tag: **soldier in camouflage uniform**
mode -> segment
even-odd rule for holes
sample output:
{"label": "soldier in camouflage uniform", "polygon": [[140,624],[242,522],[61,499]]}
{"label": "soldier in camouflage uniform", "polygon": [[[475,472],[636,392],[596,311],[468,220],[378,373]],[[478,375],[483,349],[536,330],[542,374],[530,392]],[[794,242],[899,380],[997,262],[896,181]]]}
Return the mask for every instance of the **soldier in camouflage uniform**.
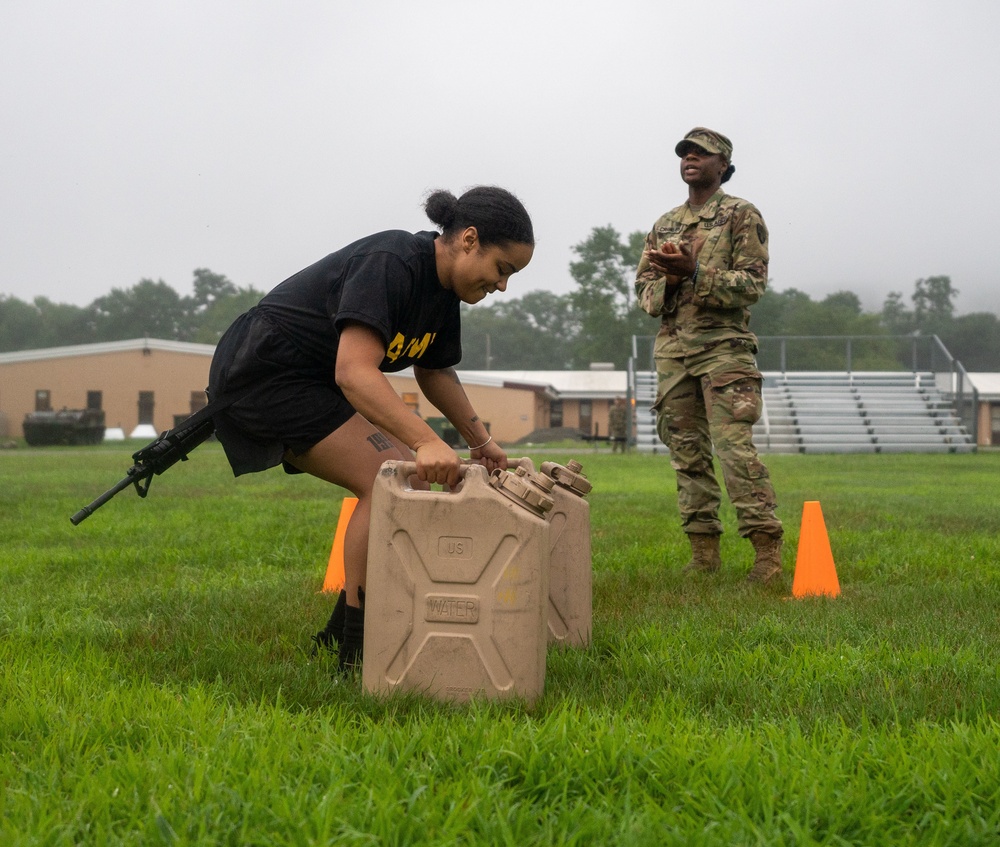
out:
{"label": "soldier in camouflage uniform", "polygon": [[682,179],[689,187],[689,201],[658,218],[647,238],[634,286],[642,309],[663,320],[653,348],[659,378],[656,405],[658,435],[669,448],[676,475],[682,524],[693,549],[686,571],[715,572],[721,567],[719,538],[723,528],[718,516],[722,494],[713,468],[713,447],[720,460],[726,488],[737,513],[739,534],[752,542],[756,558],[748,579],[762,584],[780,578],[782,525],[775,515],[775,495],[769,475],[752,442],[752,427],[762,412],[761,375],[756,365],[757,339],[749,329],[750,308],[763,294],[767,283],[768,232],[760,213],[750,202],[725,194],[720,187],[733,174],[731,141],[720,133],[698,126],[676,145]]}
{"label": "soldier in camouflage uniform", "polygon": [[628,408],[625,398],[617,397],[609,410],[609,436],[611,440],[612,452],[620,450],[624,453],[627,449],[627,422]]}

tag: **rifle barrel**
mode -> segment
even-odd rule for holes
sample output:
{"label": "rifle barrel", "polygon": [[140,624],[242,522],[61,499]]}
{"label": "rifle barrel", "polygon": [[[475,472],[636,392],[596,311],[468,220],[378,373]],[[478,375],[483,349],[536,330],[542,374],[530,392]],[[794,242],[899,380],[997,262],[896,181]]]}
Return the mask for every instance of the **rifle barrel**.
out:
{"label": "rifle barrel", "polygon": [[78,525],[117,494],[141,478],[131,472],[136,468],[130,469],[129,475],[124,478],[113,487],[101,495],[88,505],[82,508],[70,518],[71,522],[74,526]]}

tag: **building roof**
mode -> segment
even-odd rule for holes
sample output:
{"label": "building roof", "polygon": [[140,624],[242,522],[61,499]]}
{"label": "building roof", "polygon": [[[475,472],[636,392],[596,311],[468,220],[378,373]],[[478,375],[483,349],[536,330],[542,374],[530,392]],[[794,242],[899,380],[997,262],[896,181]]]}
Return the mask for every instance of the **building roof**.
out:
{"label": "building roof", "polygon": [[[463,370],[459,368],[457,372],[463,384],[532,390],[545,394],[553,399],[612,399],[619,396],[625,397],[627,390],[627,376],[626,371],[600,370],[535,371],[529,370]],[[392,375],[413,378],[412,369],[407,368]]]}
{"label": "building roof", "polygon": [[979,400],[1000,400],[1000,373],[977,372],[967,374],[973,385],[979,393]]}
{"label": "building roof", "polygon": [[35,361],[82,356],[99,355],[138,350],[155,350],[167,352],[174,352],[211,357],[215,351],[215,345],[155,339],[140,338],[127,340],[18,351],[7,353],[0,353],[0,364]]}
{"label": "building roof", "polygon": [[589,398],[610,399],[627,394],[627,375],[626,371],[604,370],[574,370],[554,371],[516,370],[504,371],[458,370],[463,382],[474,384],[497,384],[509,387],[528,387],[549,388],[558,398],[569,399]]}

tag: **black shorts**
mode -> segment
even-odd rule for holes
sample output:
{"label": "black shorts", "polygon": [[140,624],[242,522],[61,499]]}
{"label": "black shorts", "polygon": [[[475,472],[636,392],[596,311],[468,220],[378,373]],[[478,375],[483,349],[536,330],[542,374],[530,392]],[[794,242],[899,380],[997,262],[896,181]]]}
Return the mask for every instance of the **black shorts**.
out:
{"label": "black shorts", "polygon": [[[335,384],[334,365],[322,366],[309,360],[256,308],[237,318],[219,341],[210,370],[209,395],[211,399],[235,395],[239,398],[214,416],[217,437],[222,444],[235,475],[266,470],[282,463],[286,450],[297,456],[314,446],[349,420],[356,412]],[[284,462],[286,472],[299,473],[295,467]]]}

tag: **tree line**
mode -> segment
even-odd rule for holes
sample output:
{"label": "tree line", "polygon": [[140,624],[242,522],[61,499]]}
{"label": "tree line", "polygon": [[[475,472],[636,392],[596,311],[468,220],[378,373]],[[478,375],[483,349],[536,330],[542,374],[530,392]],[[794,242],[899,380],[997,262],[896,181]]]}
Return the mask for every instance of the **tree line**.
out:
{"label": "tree line", "polygon": [[237,316],[257,303],[264,293],[251,287],[240,288],[223,275],[204,269],[195,269],[192,296],[183,296],[162,280],[143,279],[130,288],[113,290],[84,307],[53,302],[41,296],[30,303],[11,297],[0,296],[0,352],[100,342],[116,341],[143,337],[214,344]]}
{"label": "tree line", "polygon": [[[638,230],[624,237],[611,226],[594,227],[587,238],[573,247],[575,258],[568,268],[576,286],[564,296],[541,290],[494,299],[491,304],[463,308],[463,369],[546,370],[584,369],[594,362],[606,362],[623,369],[631,352],[631,336],[655,336],[659,321],[644,314],[635,304],[633,281],[646,234]],[[751,328],[759,336],[866,336],[875,339],[861,349],[853,363],[854,370],[898,369],[904,357],[892,336],[937,336],[968,371],[1000,371],[1000,319],[988,312],[954,315],[955,290],[948,275],[918,279],[908,300],[899,292],[890,293],[879,312],[864,312],[859,296],[845,289],[817,301],[798,289],[770,290],[752,310]],[[54,303],[41,296],[30,303],[0,295],[0,352],[145,337],[215,344],[233,319],[256,303],[265,292],[237,286],[226,277],[206,269],[194,270],[193,295],[183,297],[163,281],[144,279],[130,288],[114,290],[85,307]],[[842,345],[817,343],[809,346],[809,360],[790,369],[843,369]],[[778,368],[778,362],[760,361],[763,370]]]}

